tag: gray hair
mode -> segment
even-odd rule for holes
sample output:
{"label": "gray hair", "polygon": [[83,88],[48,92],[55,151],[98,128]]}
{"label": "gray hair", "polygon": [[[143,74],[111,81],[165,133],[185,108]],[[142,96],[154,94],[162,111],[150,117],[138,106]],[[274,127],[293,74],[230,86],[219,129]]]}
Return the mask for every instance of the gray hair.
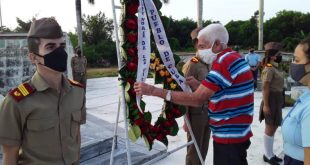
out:
{"label": "gray hair", "polygon": [[201,30],[199,31],[198,36],[197,38],[201,38],[201,37],[208,41],[212,43],[218,40],[222,43],[227,44],[229,40],[229,35],[227,30],[222,24],[216,23],[214,23],[207,26]]}

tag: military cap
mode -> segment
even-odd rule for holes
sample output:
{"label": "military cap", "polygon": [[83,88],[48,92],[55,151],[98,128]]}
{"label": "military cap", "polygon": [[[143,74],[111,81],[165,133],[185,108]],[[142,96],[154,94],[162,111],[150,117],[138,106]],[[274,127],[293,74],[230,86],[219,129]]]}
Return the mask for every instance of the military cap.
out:
{"label": "military cap", "polygon": [[52,39],[59,38],[63,36],[63,34],[62,30],[60,26],[57,22],[53,17],[49,17],[51,18],[42,18],[38,20],[33,20],[27,37],[30,38],[43,38]]}
{"label": "military cap", "polygon": [[277,42],[269,42],[265,44],[264,47],[265,50],[269,50],[273,49],[274,50],[281,50],[283,46],[282,45],[281,43]]}
{"label": "military cap", "polygon": [[191,35],[192,40],[197,39],[197,38],[199,31],[203,28],[197,28],[193,30],[190,35]]}

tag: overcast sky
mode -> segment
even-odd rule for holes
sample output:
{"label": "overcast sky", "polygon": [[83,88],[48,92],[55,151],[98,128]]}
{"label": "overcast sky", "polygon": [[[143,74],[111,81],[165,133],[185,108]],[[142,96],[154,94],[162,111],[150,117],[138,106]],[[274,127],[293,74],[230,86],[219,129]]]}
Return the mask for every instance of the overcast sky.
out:
{"label": "overcast sky", "polygon": [[[3,25],[13,29],[17,26],[16,17],[18,17],[25,21],[30,19],[34,16],[38,18],[49,16],[55,16],[65,32],[73,31],[76,26],[75,0],[0,0],[1,4],[1,12]],[[204,0],[203,9],[203,19],[205,20],[210,19],[214,21],[219,21],[224,24],[228,23],[231,20],[246,20],[250,18],[258,8],[259,4],[259,0]],[[310,12],[310,0],[265,0],[265,20],[275,16],[278,11],[285,10],[289,10],[300,11],[306,13]],[[162,6],[162,13],[167,16],[171,16],[175,19],[181,19],[187,17],[197,20],[196,0],[170,0],[170,4]],[[88,15],[94,15],[101,11],[105,13],[107,17],[112,18],[112,13],[111,0],[95,0],[95,5],[91,5],[87,3],[87,0],[82,0],[82,13]],[[119,5],[119,0],[115,0],[115,3]]]}

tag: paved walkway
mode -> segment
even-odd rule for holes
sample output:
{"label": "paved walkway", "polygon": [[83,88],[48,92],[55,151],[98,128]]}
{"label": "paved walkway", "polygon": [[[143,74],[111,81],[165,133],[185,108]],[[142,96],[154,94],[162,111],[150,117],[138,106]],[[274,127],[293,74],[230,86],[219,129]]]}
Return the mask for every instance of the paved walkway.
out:
{"label": "paved walkway", "polygon": [[[87,92],[89,93],[94,90],[97,91],[91,95],[87,94],[87,107],[89,108],[88,113],[107,121],[111,123],[115,123],[118,101],[118,82],[116,78],[101,78],[97,79],[92,79],[88,80],[88,85]],[[248,161],[250,165],[261,165],[265,164],[262,159],[263,147],[264,123],[259,123],[258,118],[258,113],[259,107],[262,97],[261,92],[255,92],[254,117],[254,121],[252,125],[252,128],[254,135],[251,139],[251,145],[248,151]],[[182,145],[186,143],[186,135],[182,128],[183,123],[183,119],[181,118],[177,119],[180,129],[178,135],[174,137],[169,137],[169,146],[168,151]],[[156,163],[156,165],[171,165],[171,163],[176,164],[184,164],[186,152],[185,148]],[[151,111],[153,115],[153,119],[156,119],[160,113],[161,107],[163,100],[155,97],[143,97],[147,104],[146,109],[147,110]],[[281,155],[283,154],[281,129],[278,129],[275,136],[274,152]],[[209,152],[207,156],[206,163],[212,165],[213,163],[212,156],[213,158],[213,153],[212,140],[210,140],[210,145]],[[283,108],[283,117],[289,109],[290,108]],[[152,84],[154,80],[148,79],[148,83]],[[121,112],[120,120],[123,120],[123,116]],[[119,125],[123,127],[124,123],[122,121]]]}

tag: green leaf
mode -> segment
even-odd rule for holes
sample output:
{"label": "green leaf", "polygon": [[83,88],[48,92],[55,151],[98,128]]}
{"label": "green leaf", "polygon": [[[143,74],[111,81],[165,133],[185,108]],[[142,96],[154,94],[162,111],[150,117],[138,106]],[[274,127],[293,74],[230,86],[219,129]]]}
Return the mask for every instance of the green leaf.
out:
{"label": "green leaf", "polygon": [[122,47],[120,47],[120,52],[122,53],[120,53],[122,57],[123,57],[126,62],[128,57],[126,52],[124,48]]}
{"label": "green leaf", "polygon": [[162,116],[158,117],[158,118],[155,124],[156,125],[161,124],[163,122],[167,120]]}
{"label": "green leaf", "polygon": [[184,115],[186,112],[186,107],[185,106],[181,106],[180,104],[179,109],[182,113]]}
{"label": "green leaf", "polygon": [[145,142],[146,146],[148,149],[149,150],[153,149],[152,148],[152,145],[150,145],[146,137],[143,135],[143,138]]}
{"label": "green leaf", "polygon": [[173,56],[175,61],[175,65],[177,65],[181,60],[180,56],[176,55],[175,53]]}
{"label": "green leaf", "polygon": [[133,125],[130,125],[128,133],[128,136],[131,141],[135,143],[137,140],[141,135],[141,131],[139,127],[135,125],[131,126]]}
{"label": "green leaf", "polygon": [[171,136],[176,136],[179,130],[179,128],[177,124],[173,125],[173,127],[171,129]]}
{"label": "green leaf", "polygon": [[129,82],[127,82],[124,89],[126,92],[130,90],[130,86],[131,87]]}
{"label": "green leaf", "polygon": [[128,92],[124,91],[125,93],[125,98],[126,102],[130,102],[131,98],[130,100],[130,94],[129,96]]}
{"label": "green leaf", "polygon": [[168,141],[167,137],[165,137],[160,141],[167,147],[168,147]]}
{"label": "green leaf", "polygon": [[145,109],[145,105],[146,105],[144,101],[141,100],[140,102],[140,106],[143,111]]}
{"label": "green leaf", "polygon": [[152,118],[152,114],[149,112],[145,112],[144,115],[144,119],[149,122],[151,122]]}

